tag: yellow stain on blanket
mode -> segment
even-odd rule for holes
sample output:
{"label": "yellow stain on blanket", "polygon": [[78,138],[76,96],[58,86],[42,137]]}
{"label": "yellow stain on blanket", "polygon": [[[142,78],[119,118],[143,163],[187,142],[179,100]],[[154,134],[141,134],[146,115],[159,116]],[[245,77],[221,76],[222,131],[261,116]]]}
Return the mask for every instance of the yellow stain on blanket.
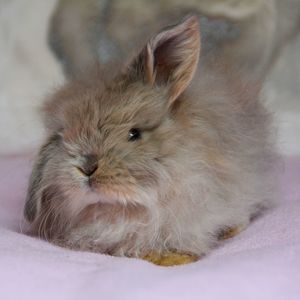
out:
{"label": "yellow stain on blanket", "polygon": [[170,252],[162,254],[157,253],[153,252],[143,257],[143,259],[160,266],[171,266],[188,264],[196,261],[200,258],[198,256],[189,254],[173,252]]}

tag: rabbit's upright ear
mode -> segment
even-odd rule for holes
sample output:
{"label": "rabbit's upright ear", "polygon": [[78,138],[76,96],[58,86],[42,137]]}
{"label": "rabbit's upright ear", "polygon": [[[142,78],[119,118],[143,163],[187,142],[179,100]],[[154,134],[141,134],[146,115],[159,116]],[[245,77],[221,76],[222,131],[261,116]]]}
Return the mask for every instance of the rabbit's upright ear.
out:
{"label": "rabbit's upright ear", "polygon": [[42,147],[37,158],[32,171],[29,183],[28,191],[27,192],[27,196],[24,209],[24,215],[26,219],[30,222],[35,221],[40,212],[42,199],[44,188],[45,183],[43,179],[45,174],[45,168],[49,160],[52,156],[54,151],[53,150],[57,147],[57,143],[59,138],[58,136],[52,136]]}
{"label": "rabbit's upright ear", "polygon": [[162,31],[151,39],[130,66],[130,73],[137,79],[142,80],[146,83],[153,85],[165,87],[168,91],[169,99],[171,103],[186,89],[193,77],[197,67],[200,49],[200,35],[198,18],[195,16],[191,16],[178,25],[174,26]]}

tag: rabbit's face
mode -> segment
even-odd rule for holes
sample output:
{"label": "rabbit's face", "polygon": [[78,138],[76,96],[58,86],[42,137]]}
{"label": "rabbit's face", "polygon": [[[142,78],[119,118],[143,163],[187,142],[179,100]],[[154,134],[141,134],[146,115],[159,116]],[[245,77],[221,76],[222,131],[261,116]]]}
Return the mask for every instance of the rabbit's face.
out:
{"label": "rabbit's face", "polygon": [[[95,201],[119,201],[123,203],[130,202],[140,202],[144,198],[144,193],[148,193],[150,188],[157,189],[157,185],[163,181],[163,177],[167,177],[167,173],[163,166],[164,157],[168,156],[174,149],[172,145],[172,133],[174,129],[174,124],[167,108],[164,91],[160,89],[156,90],[138,83],[134,83],[118,89],[111,88],[86,92],[82,91],[79,95],[73,95],[74,99],[67,99],[60,110],[61,119],[59,132],[63,157],[59,163],[63,165],[60,169],[64,174],[65,186],[69,186],[69,190],[79,189],[83,192],[94,195]],[[64,185],[63,181],[59,184]]]}

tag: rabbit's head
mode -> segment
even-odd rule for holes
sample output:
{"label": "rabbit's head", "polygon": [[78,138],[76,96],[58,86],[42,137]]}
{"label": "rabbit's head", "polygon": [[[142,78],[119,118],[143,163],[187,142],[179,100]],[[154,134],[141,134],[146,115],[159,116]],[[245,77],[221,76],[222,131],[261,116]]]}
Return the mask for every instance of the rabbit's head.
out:
{"label": "rabbit's head", "polygon": [[91,80],[68,83],[45,104],[45,120],[49,134],[49,138],[41,150],[32,173],[25,211],[26,219],[33,221],[40,216],[43,210],[55,215],[58,211],[63,211],[66,218],[77,213],[90,204],[98,202],[122,205],[153,206],[164,193],[166,188],[172,185],[173,175],[169,168],[176,169],[176,154],[178,147],[182,147],[184,132],[176,117],[177,111],[184,99],[183,93],[190,83],[197,68],[200,46],[200,38],[197,17],[191,16],[178,25],[165,29],[152,38],[134,59],[111,80],[105,80],[105,74],[94,76]]}

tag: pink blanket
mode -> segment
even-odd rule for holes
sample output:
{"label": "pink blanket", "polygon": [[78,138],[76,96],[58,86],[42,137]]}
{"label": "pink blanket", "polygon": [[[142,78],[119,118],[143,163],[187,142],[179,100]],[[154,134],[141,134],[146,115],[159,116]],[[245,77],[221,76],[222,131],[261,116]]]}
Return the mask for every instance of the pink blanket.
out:
{"label": "pink blanket", "polygon": [[27,157],[1,157],[0,163],[0,299],[6,300],[13,299],[49,299],[53,300],[82,299],[141,299],[145,300],[172,299],[202,299],[259,300],[300,299],[300,158],[288,159],[282,179],[282,197],[278,206],[252,223],[248,229],[235,238],[228,240],[210,255],[196,263],[184,266],[163,268],[138,259],[117,258],[104,255],[70,251],[56,247],[46,242],[31,238],[20,233],[22,226],[22,209],[31,162]]}

